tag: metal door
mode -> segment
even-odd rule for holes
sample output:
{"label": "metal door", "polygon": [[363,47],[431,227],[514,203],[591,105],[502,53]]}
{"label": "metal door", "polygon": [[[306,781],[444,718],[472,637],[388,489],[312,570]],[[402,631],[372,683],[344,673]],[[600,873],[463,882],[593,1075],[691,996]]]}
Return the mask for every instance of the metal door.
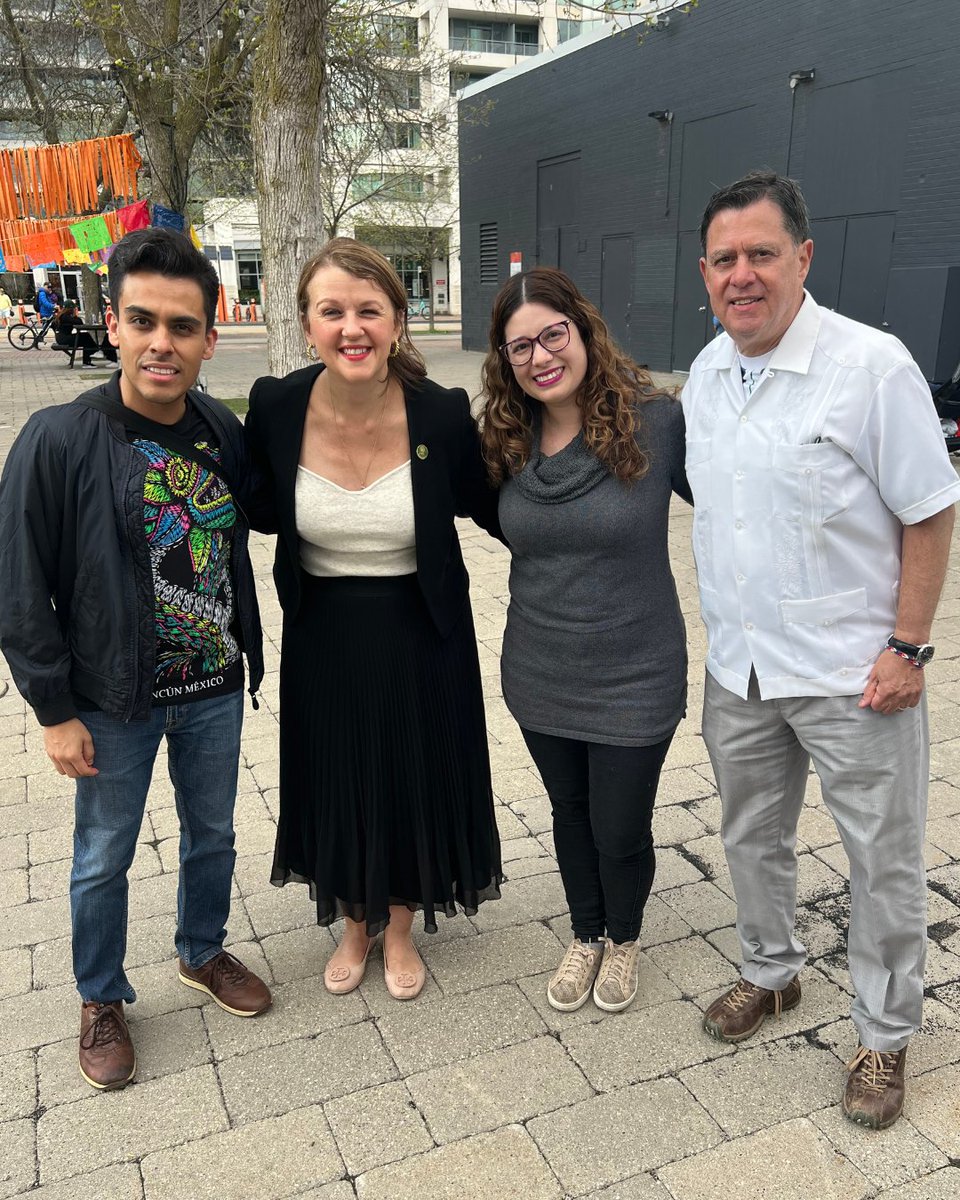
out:
{"label": "metal door", "polygon": [[606,323],[613,338],[624,352],[631,353],[630,324],[633,290],[634,241],[632,236],[609,236],[602,239],[601,308]]}
{"label": "metal door", "polygon": [[678,234],[677,275],[675,293],[674,329],[672,370],[686,371],[712,335],[712,317],[706,290],[699,267],[700,251],[699,235],[696,231]]}
{"label": "metal door", "polygon": [[847,218],[838,311],[855,320],[878,327],[882,326],[884,306],[892,254],[896,217],[892,212]]}
{"label": "metal door", "polygon": [[537,225],[538,265],[559,267],[575,278],[578,248],[580,160],[579,153],[538,163]]}
{"label": "metal door", "polygon": [[812,263],[805,285],[819,305],[836,310],[839,302],[846,226],[846,218],[837,218],[811,221],[810,225],[814,248]]}

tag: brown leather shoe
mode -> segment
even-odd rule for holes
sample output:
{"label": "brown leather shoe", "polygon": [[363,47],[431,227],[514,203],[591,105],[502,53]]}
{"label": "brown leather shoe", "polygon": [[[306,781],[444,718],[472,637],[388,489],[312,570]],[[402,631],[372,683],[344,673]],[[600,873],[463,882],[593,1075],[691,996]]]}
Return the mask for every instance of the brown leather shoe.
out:
{"label": "brown leather shoe", "polygon": [[704,1030],[712,1037],[722,1042],[735,1043],[747,1039],[760,1029],[767,1015],[778,1016],[799,1004],[801,992],[798,977],[794,977],[783,990],[768,990],[741,978],[736,985],[712,1003],[706,1011],[702,1022]]}
{"label": "brown leather shoe", "polygon": [[79,1069],[85,1080],[99,1090],[115,1090],[125,1087],[133,1078],[136,1067],[135,1051],[123,1013],[123,1001],[109,1003],[83,1002],[81,1012],[81,1029],[79,1045]]}
{"label": "brown leather shoe", "polygon": [[853,1122],[877,1130],[886,1129],[897,1121],[902,1111],[905,1094],[904,1072],[906,1047],[896,1052],[880,1052],[868,1049],[860,1045],[854,1057],[846,1066],[849,1072],[842,1103],[844,1115]]}
{"label": "brown leather shoe", "polygon": [[179,980],[188,986],[207,993],[225,1011],[241,1017],[251,1017],[261,1013],[270,1007],[272,998],[268,987],[258,976],[246,968],[242,962],[227,952],[222,951],[198,969],[190,968],[183,960],[179,960]]}

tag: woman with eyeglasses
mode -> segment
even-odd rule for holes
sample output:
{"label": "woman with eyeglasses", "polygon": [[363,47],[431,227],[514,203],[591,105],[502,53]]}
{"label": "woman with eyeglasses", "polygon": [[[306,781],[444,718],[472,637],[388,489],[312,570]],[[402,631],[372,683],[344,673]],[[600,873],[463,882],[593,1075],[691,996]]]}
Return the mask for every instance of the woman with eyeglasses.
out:
{"label": "woman with eyeglasses", "polygon": [[617,1012],[632,1003],[638,989],[638,937],[655,870],[652,817],[660,771],[686,703],[685,631],[667,551],[668,512],[672,494],[691,500],[684,472],[684,422],[679,402],[654,388],[650,375],[617,349],[598,311],[560,270],[537,268],[511,278],[495,299],[489,348],[482,370],[485,398],[482,439],[488,470],[500,488],[499,517],[512,554],[509,603],[501,664],[504,699],[520,728],[552,802],[557,859],[571,915],[573,939],[547,989],[548,1002],[559,1011],[577,1010],[591,996],[604,1011]]}

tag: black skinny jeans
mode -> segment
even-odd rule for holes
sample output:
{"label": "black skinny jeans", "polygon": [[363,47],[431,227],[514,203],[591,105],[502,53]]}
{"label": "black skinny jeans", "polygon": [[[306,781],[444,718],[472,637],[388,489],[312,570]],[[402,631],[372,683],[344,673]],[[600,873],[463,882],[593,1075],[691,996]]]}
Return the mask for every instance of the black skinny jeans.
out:
{"label": "black skinny jeans", "polygon": [[617,944],[637,938],[656,869],[651,820],[661,769],[673,735],[652,746],[625,747],[581,741],[523,730],[524,739],[540,773],[552,804],[556,853],[576,939],[595,941],[606,934]]}

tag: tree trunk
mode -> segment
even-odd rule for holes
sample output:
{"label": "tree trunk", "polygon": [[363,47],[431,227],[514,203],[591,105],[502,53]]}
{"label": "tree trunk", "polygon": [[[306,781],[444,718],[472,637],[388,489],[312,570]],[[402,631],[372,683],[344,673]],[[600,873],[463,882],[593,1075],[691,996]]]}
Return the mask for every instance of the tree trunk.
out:
{"label": "tree trunk", "polygon": [[263,262],[266,286],[268,350],[271,373],[279,376],[305,365],[305,343],[296,302],[296,283],[304,262],[319,249],[325,237],[319,184],[323,149],[321,133],[327,75],[326,47],[327,17],[334,0],[304,0],[293,6],[286,0],[267,0],[261,41],[255,62],[252,134]]}

